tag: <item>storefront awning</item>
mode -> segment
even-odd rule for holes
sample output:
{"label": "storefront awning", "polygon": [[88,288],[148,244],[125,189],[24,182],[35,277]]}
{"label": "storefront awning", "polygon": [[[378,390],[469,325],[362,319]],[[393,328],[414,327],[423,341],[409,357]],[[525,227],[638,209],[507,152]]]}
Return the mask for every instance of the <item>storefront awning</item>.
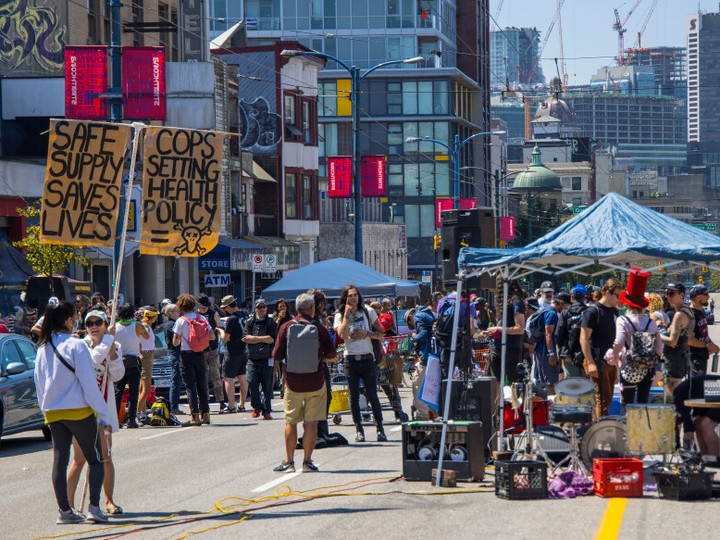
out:
{"label": "storefront awning", "polygon": [[252,170],[250,171],[243,169],[243,176],[247,178],[253,179],[257,181],[266,182],[277,183],[276,179],[273,178],[268,172],[255,162],[253,160],[252,165]]}

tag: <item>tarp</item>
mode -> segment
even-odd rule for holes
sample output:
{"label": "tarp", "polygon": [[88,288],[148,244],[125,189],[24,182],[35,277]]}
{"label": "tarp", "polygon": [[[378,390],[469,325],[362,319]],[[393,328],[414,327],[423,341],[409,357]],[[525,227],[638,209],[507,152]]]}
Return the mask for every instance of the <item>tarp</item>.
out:
{"label": "tarp", "polygon": [[467,247],[460,250],[458,267],[466,276],[476,272],[506,266],[516,266],[527,264],[527,268],[539,270],[549,273],[560,273],[598,262],[607,266],[627,268],[637,262],[655,259],[703,263],[720,260],[720,238],[707,232],[638,204],[616,193],[609,193],[581,213],[539,239],[522,248],[509,250],[486,249]]}
{"label": "tarp", "polygon": [[21,252],[5,241],[0,241],[0,286],[5,287],[15,287],[24,285],[29,277],[35,274],[27,263],[25,256]]}
{"label": "tarp", "polygon": [[267,301],[275,301],[281,298],[292,301],[301,293],[313,288],[322,289],[327,298],[338,298],[343,288],[349,284],[356,285],[363,297],[382,296],[396,297],[401,296],[419,296],[419,283],[415,281],[398,279],[385,275],[364,264],[346,258],[337,258],[319,262],[293,271],[283,278],[267,288],[262,293],[262,297]]}

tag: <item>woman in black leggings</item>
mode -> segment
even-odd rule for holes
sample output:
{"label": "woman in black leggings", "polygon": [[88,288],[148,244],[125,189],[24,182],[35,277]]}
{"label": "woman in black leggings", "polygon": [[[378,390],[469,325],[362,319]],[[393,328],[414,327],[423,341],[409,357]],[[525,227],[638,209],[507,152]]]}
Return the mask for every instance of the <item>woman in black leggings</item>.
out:
{"label": "woman in black leggings", "polygon": [[[71,335],[77,315],[72,304],[64,302],[56,306],[47,306],[41,331],[34,375],[38,401],[52,435],[53,447],[52,481],[60,513],[57,524],[77,523],[86,520],[97,523],[104,523],[109,520],[99,507],[100,494],[104,475],[98,423],[105,429],[109,426],[108,407],[99,389],[92,359],[88,348],[82,340]],[[73,436],[77,441],[89,466],[90,504],[87,518],[73,509],[69,504],[67,490],[67,472]]]}

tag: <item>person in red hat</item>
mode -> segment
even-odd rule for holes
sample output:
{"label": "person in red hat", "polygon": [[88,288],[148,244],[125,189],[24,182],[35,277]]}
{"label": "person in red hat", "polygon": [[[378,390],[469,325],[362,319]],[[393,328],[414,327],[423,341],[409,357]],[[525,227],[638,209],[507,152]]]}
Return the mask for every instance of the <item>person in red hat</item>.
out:
{"label": "person in red hat", "polygon": [[663,345],[657,325],[645,312],[649,302],[645,295],[645,291],[650,274],[639,268],[632,268],[629,273],[627,287],[619,296],[619,301],[627,307],[625,314],[616,319],[616,333],[613,349],[614,362],[620,366],[619,377],[623,412],[626,405],[634,403],[637,397],[637,403],[648,403],[652,384],[655,374],[655,366],[662,354]]}

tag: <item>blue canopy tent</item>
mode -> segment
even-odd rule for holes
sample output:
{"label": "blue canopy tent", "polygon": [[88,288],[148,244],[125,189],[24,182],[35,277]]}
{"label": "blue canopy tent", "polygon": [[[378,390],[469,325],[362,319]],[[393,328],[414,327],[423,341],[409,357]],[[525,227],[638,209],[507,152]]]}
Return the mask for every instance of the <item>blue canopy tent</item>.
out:
{"label": "blue canopy tent", "polygon": [[283,297],[289,301],[294,301],[295,297],[309,289],[316,288],[322,289],[327,298],[338,298],[346,285],[351,283],[357,286],[364,297],[383,296],[393,297],[402,296],[419,296],[419,285],[417,281],[397,279],[378,272],[368,266],[350,259],[336,258],[319,262],[293,271],[285,277],[262,291],[262,297],[267,301],[275,301]]}
{"label": "blue canopy tent", "polygon": [[[660,262],[644,269],[651,271],[687,262],[691,267],[704,265],[720,271],[720,266],[712,266],[711,262],[720,260],[720,238],[690,225],[640,205],[616,193],[609,193],[584,211],[539,239],[522,248],[504,250],[467,247],[461,249],[458,260],[458,297],[464,279],[484,273],[500,275],[504,280],[503,305],[508,302],[508,282],[533,272],[555,275],[571,272],[587,275],[594,275],[605,272],[608,268],[625,271],[653,260]],[[504,380],[506,337],[506,327],[503,326],[501,360],[501,380]],[[451,342],[450,373],[454,367],[457,338],[455,331]],[[594,264],[601,264],[606,268],[594,274],[587,273],[583,269]],[[449,398],[444,405],[443,419],[448,416]],[[503,433],[503,414],[500,418],[500,433]],[[443,431],[440,456],[442,461],[444,438]],[[456,320],[460,310],[455,310]],[[450,395],[449,383],[446,395]]]}

